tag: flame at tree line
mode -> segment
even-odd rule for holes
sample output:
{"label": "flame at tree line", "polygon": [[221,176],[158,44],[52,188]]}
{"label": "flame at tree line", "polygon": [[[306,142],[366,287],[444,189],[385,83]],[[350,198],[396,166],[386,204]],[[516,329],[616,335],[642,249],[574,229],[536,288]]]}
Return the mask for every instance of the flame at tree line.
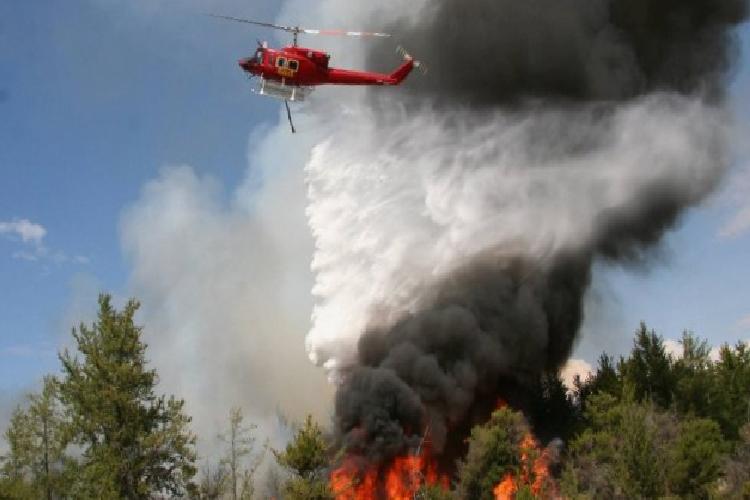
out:
{"label": "flame at tree line", "polygon": [[[344,458],[342,465],[331,473],[330,480],[331,489],[337,500],[370,500],[374,499],[395,500],[412,500],[423,486],[438,486],[447,491],[451,488],[448,474],[441,473],[431,450],[431,443],[427,440],[414,454],[398,456],[384,464],[369,461],[363,457],[351,453]],[[517,470],[505,473],[502,479],[492,491],[496,500],[514,500],[521,487],[527,487],[530,492],[538,497],[554,499],[562,498],[559,494],[557,485],[550,472],[550,458],[549,449],[542,449],[539,443],[530,430],[526,430],[518,445],[520,460]],[[509,407],[504,400],[499,399],[496,406],[497,410]]]}
{"label": "flame at tree line", "polygon": [[[584,300],[594,277],[595,264],[626,266],[642,264],[687,208],[697,205],[716,188],[731,160],[727,145],[732,135],[723,100],[736,46],[732,31],[748,18],[748,0],[616,0],[559,2],[555,0],[433,0],[418,22],[397,15],[392,25],[403,41],[437,70],[414,93],[403,97],[408,113],[394,112],[390,99],[364,99],[359,119],[349,121],[316,149],[306,168],[310,204],[307,211],[315,242],[315,321],[306,341],[312,359],[320,365],[342,368],[346,373],[336,391],[337,436],[369,457],[384,457],[378,464],[355,468],[357,458],[349,458],[332,477],[339,498],[391,498],[387,484],[395,484],[408,495],[429,469],[424,457],[392,456],[408,449],[428,410],[440,466],[457,456],[464,439],[490,412],[495,396],[522,393],[536,378],[563,366],[573,350],[584,316]],[[505,441],[504,459],[480,487],[502,499],[544,487],[537,477],[548,477],[548,464],[535,439],[514,428],[512,441]],[[540,438],[549,438],[534,408],[512,399],[512,406],[523,410]],[[476,44],[493,47],[493,57],[464,47]],[[368,56],[381,61],[384,46],[371,49]],[[482,71],[455,71],[457,61]]]}
{"label": "flame at tree line", "polygon": [[[428,446],[418,454],[397,457],[386,465],[371,464],[359,464],[354,456],[347,456],[340,467],[332,472],[330,480],[331,488],[337,500],[369,500],[381,498],[388,500],[412,500],[421,487],[437,485],[448,491],[450,482],[447,475],[439,473],[436,461],[432,457]],[[561,498],[549,469],[550,461],[548,449],[541,450],[539,443],[529,431],[520,443],[521,464],[518,473],[508,472],[493,490],[496,500],[513,500],[520,487],[527,486],[534,495],[542,495],[546,498]]]}
{"label": "flame at tree line", "polygon": [[541,450],[538,441],[527,431],[520,445],[521,459],[521,468],[518,475],[508,472],[493,490],[495,500],[512,500],[518,491],[520,486],[528,486],[534,495],[557,499],[561,498],[557,491],[557,487],[550,473],[549,467],[550,463],[549,450]]}
{"label": "flame at tree line", "polygon": [[447,490],[449,486],[449,479],[447,475],[439,473],[437,464],[432,455],[430,446],[428,442],[421,449],[414,454],[397,457],[385,464],[366,462],[360,463],[357,457],[352,455],[347,456],[340,467],[332,472],[330,482],[331,488],[337,500],[369,500],[379,498],[390,500],[411,500],[421,487],[438,485]]}
{"label": "flame at tree line", "polygon": [[[526,431],[519,445],[520,457],[520,469],[517,474],[509,472],[504,475],[502,480],[497,484],[493,491],[496,500],[512,500],[521,486],[528,486],[535,496],[542,495],[546,498],[560,498],[556,484],[550,472],[550,458],[548,449],[541,450],[540,444],[530,431]],[[495,409],[508,408],[507,402],[499,397]]]}

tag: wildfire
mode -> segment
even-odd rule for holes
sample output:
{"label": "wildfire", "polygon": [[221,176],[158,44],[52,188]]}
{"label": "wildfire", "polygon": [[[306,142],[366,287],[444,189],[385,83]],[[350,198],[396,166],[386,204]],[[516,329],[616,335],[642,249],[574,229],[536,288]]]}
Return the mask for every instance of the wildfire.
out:
{"label": "wildfire", "polygon": [[[513,473],[507,473],[495,487],[493,491],[496,500],[513,500],[520,486],[529,486],[532,493],[536,496],[543,494],[545,498],[560,498],[557,492],[556,485],[549,471],[550,458],[548,449],[542,450],[538,442],[531,433],[527,432],[522,439],[520,444],[521,460],[521,470],[517,478]],[[499,397],[495,407],[499,409],[507,407],[507,402]]]}
{"label": "wildfire", "polygon": [[362,466],[357,463],[357,459],[351,456],[346,458],[341,466],[332,473],[330,479],[331,488],[337,500],[370,500],[382,498],[388,500],[411,500],[423,485],[440,485],[447,490],[449,482],[447,476],[438,473],[437,465],[430,453],[429,448],[425,448],[419,455],[398,456],[385,466],[369,464]]}
{"label": "wildfire", "polygon": [[541,450],[538,442],[530,433],[526,433],[520,444],[521,458],[521,471],[517,477],[511,473],[506,474],[493,490],[496,500],[513,500],[520,486],[529,486],[535,497],[543,494],[545,498],[559,498],[554,482],[551,477],[549,470],[550,459],[548,450]]}

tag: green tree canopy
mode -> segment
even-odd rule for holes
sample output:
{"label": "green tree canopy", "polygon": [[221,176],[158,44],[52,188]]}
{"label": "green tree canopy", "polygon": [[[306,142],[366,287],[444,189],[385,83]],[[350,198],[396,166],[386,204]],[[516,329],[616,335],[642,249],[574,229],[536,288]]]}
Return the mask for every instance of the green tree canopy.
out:
{"label": "green tree canopy", "polygon": [[529,432],[528,426],[520,413],[513,411],[508,408],[502,408],[493,413],[489,422],[472,430],[467,455],[459,464],[458,473],[458,496],[463,499],[490,500],[494,499],[493,488],[508,474],[517,475],[521,469],[522,463],[520,445],[525,434]]}
{"label": "green tree canopy", "polygon": [[633,389],[636,400],[640,401],[649,400],[663,408],[667,408],[671,405],[675,388],[674,377],[672,371],[672,361],[664,346],[663,338],[653,330],[648,330],[645,323],[641,323],[636,335],[630,357],[624,363],[622,371],[626,381]]}
{"label": "green tree canopy", "polygon": [[318,424],[313,421],[312,417],[308,415],[304,424],[296,431],[292,440],[286,447],[283,452],[275,452],[278,463],[293,474],[284,487],[285,499],[294,500],[329,500],[334,498],[328,484],[328,478],[326,473],[329,461],[328,452],[328,445]]}
{"label": "green tree canopy", "polygon": [[690,418],[679,419],[675,414],[661,410],[655,404],[620,401],[605,392],[590,398],[587,414],[588,427],[570,443],[563,478],[563,493],[572,498],[610,498],[615,499],[676,497],[683,498],[708,498],[720,475],[726,447],[717,424],[711,420]]}
{"label": "green tree canopy", "polygon": [[67,421],[63,408],[58,399],[58,387],[54,377],[44,377],[43,387],[41,393],[28,395],[26,408],[19,407],[14,411],[10,424],[5,433],[5,438],[9,448],[7,456],[3,459],[1,473],[3,480],[0,487],[0,498],[6,496],[12,498],[59,498],[65,492],[74,462],[66,455],[69,440]]}
{"label": "green tree canopy", "polygon": [[78,498],[150,498],[156,494],[183,495],[195,471],[194,437],[188,428],[191,419],[183,411],[184,401],[172,397],[158,396],[154,393],[157,377],[155,370],[148,369],[145,356],[146,346],[141,339],[142,329],[134,324],[134,316],[139,306],[135,300],[129,301],[120,313],[112,307],[110,295],[102,295],[99,299],[98,318],[90,328],[82,324],[72,332],[80,358],[66,351],[60,355],[64,375],[60,385],[61,400],[67,405],[71,416],[71,437],[83,449],[79,479],[72,494]]}

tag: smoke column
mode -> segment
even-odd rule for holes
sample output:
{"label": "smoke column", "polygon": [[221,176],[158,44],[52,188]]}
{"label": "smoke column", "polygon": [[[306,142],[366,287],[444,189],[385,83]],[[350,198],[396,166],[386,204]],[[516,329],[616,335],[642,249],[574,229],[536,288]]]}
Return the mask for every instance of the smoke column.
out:
{"label": "smoke column", "polygon": [[[732,29],[748,15],[745,0],[434,0],[399,19],[379,11],[368,22],[388,24],[404,45],[431,68],[427,77],[412,76],[404,90],[372,90],[347,116],[346,123],[315,148],[307,167],[310,203],[307,213],[316,242],[313,326],[306,341],[312,360],[327,367],[337,382],[336,423],[344,444],[352,451],[372,459],[386,459],[406,451],[429,425],[436,454],[447,454],[468,427],[484,418],[499,396],[511,397],[545,372],[558,370],[569,356],[583,317],[583,302],[595,260],[620,265],[641,264],[685,209],[700,202],[715,187],[729,161],[726,145],[730,125],[723,103],[723,91],[735,53]],[[375,46],[367,56],[370,66],[393,60],[392,46]]]}

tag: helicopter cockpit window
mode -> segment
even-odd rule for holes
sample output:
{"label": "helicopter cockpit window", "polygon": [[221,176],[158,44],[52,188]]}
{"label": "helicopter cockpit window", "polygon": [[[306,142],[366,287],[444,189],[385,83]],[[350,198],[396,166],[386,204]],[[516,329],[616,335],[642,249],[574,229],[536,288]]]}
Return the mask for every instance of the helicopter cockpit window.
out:
{"label": "helicopter cockpit window", "polygon": [[281,68],[285,67],[286,63],[286,59],[282,57],[278,57],[276,61],[276,66],[280,68]]}
{"label": "helicopter cockpit window", "polygon": [[262,65],[263,63],[263,52],[259,50],[256,52],[255,59],[255,63],[259,65]]}
{"label": "helicopter cockpit window", "polygon": [[299,62],[295,60],[289,60],[288,63],[289,70],[296,71],[299,69]]}

